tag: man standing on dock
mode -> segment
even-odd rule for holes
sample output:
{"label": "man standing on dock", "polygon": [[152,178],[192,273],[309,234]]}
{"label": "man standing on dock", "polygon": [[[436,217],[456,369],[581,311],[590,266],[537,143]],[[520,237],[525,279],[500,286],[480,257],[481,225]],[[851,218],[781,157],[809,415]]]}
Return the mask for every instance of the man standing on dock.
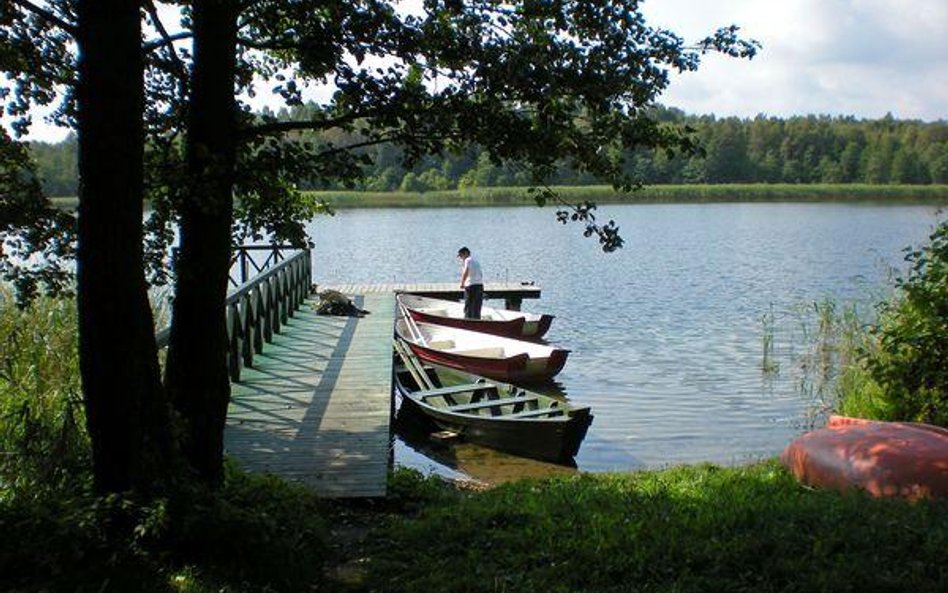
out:
{"label": "man standing on dock", "polygon": [[474,319],[480,319],[483,296],[483,278],[480,264],[471,254],[470,250],[466,247],[461,247],[457,255],[462,261],[461,287],[464,291],[464,308],[465,318]]}

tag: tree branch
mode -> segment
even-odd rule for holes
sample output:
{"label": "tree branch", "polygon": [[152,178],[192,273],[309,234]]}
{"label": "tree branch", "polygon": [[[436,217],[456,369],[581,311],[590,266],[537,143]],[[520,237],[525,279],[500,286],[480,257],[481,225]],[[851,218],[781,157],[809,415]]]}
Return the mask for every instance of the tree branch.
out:
{"label": "tree branch", "polygon": [[163,35],[162,38],[147,42],[143,46],[144,51],[149,52],[167,46],[171,46],[175,42],[181,40],[188,39],[193,37],[193,33],[188,31],[184,31],[173,35]]}
{"label": "tree branch", "polygon": [[18,6],[25,10],[34,14],[60,28],[74,37],[78,35],[78,28],[76,24],[64,20],[48,10],[38,6],[27,0],[10,0],[13,4]]}
{"label": "tree branch", "polygon": [[372,140],[368,140],[344,146],[337,147],[319,152],[313,157],[317,158],[321,158],[351,151],[355,149],[369,147],[392,142],[399,137],[396,133],[389,136],[377,138]]}
{"label": "tree branch", "polygon": [[155,28],[158,32],[164,42],[162,45],[167,47],[180,80],[187,80],[188,76],[186,67],[178,55],[167,31],[160,19],[155,5],[153,0],[145,0],[144,4]]}
{"label": "tree branch", "polygon": [[285,121],[275,122],[248,127],[240,131],[241,137],[246,138],[262,135],[277,133],[285,133],[294,131],[317,130],[317,131],[335,128],[368,116],[366,113],[353,113],[339,118],[324,120],[294,121]]}

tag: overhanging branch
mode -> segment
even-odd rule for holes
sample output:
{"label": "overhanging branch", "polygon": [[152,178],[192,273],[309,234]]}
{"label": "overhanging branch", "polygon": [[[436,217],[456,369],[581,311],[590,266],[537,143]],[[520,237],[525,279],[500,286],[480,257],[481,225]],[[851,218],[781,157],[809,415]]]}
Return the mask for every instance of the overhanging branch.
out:
{"label": "overhanging branch", "polygon": [[22,8],[28,12],[32,13],[60,28],[74,37],[78,35],[78,28],[76,24],[66,21],[48,10],[38,6],[27,0],[10,0],[13,4]]}
{"label": "overhanging branch", "polygon": [[156,30],[157,30],[163,41],[163,46],[167,47],[179,79],[180,80],[188,80],[187,69],[175,50],[173,43],[166,29],[161,21],[156,7],[153,0],[145,0],[146,9]]}
{"label": "overhanging branch", "polygon": [[166,46],[171,46],[174,42],[191,38],[193,37],[193,33],[186,31],[171,35],[164,35],[160,38],[143,44],[143,49],[147,52],[156,50]]}
{"label": "overhanging branch", "polygon": [[338,118],[322,120],[294,121],[284,121],[262,124],[249,127],[241,130],[240,136],[245,139],[256,136],[297,131],[318,131],[330,129],[352,123],[357,120],[368,116],[368,114],[358,113],[354,113]]}

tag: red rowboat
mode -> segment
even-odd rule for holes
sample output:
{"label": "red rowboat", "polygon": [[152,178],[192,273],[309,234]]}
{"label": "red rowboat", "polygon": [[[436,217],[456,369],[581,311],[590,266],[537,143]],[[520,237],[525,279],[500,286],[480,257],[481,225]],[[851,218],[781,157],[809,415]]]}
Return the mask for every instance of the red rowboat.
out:
{"label": "red rowboat", "polygon": [[518,339],[537,340],[546,334],[554,318],[552,315],[527,313],[487,307],[482,307],[481,320],[465,319],[463,303],[403,293],[397,296],[399,304],[407,310],[414,320],[486,333]]}
{"label": "red rowboat", "polygon": [[425,361],[514,384],[534,383],[548,381],[563,369],[569,353],[565,349],[452,327],[416,321],[403,315],[396,320],[395,333],[408,344],[415,355]]}

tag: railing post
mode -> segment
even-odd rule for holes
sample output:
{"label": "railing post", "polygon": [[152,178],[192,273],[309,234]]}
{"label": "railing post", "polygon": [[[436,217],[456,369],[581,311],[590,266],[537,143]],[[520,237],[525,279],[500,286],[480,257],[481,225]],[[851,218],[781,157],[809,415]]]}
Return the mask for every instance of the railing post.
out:
{"label": "railing post", "polygon": [[227,305],[227,313],[226,317],[227,323],[228,347],[228,365],[230,376],[232,382],[238,382],[240,378],[241,365],[240,348],[239,312],[235,303]]}
{"label": "railing post", "polygon": [[238,255],[239,259],[240,269],[241,284],[245,284],[248,280],[249,275],[249,271],[247,258],[249,257],[249,253],[246,249],[238,248]]}

